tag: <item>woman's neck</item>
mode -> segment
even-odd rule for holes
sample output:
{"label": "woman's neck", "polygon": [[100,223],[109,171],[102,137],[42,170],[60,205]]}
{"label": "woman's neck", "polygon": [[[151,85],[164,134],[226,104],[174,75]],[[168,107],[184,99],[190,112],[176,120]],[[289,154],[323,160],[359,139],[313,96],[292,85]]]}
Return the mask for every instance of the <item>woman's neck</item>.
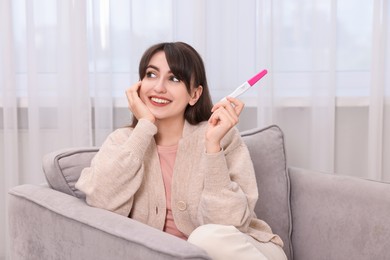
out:
{"label": "woman's neck", "polygon": [[155,140],[157,145],[166,146],[172,146],[178,144],[179,141],[182,137],[183,130],[185,122],[184,118],[183,120],[173,122],[163,121],[156,121],[156,124],[158,128],[158,131],[155,137]]}

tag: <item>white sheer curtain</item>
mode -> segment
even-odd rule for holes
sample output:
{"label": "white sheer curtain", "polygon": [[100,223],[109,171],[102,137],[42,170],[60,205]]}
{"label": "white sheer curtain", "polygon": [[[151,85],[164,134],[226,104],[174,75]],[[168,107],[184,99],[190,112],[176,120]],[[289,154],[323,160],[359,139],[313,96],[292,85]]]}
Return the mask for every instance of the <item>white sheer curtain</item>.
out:
{"label": "white sheer curtain", "polygon": [[267,7],[262,9],[260,26],[265,37],[262,43],[267,65],[273,73],[266,83],[267,87],[260,90],[258,106],[258,116],[260,124],[278,123],[286,133],[289,163],[295,166],[311,168],[316,170],[380,180],[390,181],[390,163],[384,159],[389,157],[389,97],[390,83],[389,79],[390,65],[390,1],[342,0],[317,1],[301,0],[299,1],[260,1]]}
{"label": "white sheer curtain", "polygon": [[92,146],[91,115],[91,109],[88,85],[88,61],[86,23],[86,1],[15,1],[1,0],[0,13],[0,85],[1,93],[0,98],[2,111],[1,146],[1,212],[1,247],[0,258],[4,259],[9,242],[7,238],[6,223],[6,191],[13,186],[24,183],[41,183],[45,181],[41,166],[42,156],[49,151],[70,146]]}
{"label": "white sheer curtain", "polygon": [[194,46],[204,57],[213,99],[217,101],[259,70],[266,68],[270,72],[255,88],[241,96],[248,106],[239,127],[262,127],[276,123],[285,131],[289,165],[380,180],[390,181],[390,148],[390,5],[388,0],[250,0],[246,1],[232,0],[132,0],[74,0],[70,1],[20,0],[0,0],[0,210],[5,213],[0,215],[0,259],[5,259],[8,243],[6,226],[6,195],[9,188],[22,183],[41,183],[45,181],[41,168],[41,158],[45,153],[66,147],[99,145],[113,129],[129,122],[130,118],[124,93],[125,89],[138,80],[138,62],[144,50],[153,43],[164,41],[185,41]]}

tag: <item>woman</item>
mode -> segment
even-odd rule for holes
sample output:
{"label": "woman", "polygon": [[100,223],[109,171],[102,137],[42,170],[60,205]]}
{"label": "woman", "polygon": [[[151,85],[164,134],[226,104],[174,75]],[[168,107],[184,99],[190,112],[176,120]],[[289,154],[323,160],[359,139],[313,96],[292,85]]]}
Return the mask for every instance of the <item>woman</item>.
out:
{"label": "woman", "polygon": [[76,187],[86,194],[87,203],[92,206],[106,209],[139,221],[188,241],[206,250],[213,259],[286,259],[280,238],[274,234],[266,223],[256,218],[254,210],[258,194],[254,171],[248,150],[235,127],[244,105],[239,99],[231,98],[213,105],[209,93],[203,62],[199,54],[190,45],[180,42],[155,44],[146,51],[140,60],[139,73],[141,81],[135,84],[126,91],[129,107],[133,115],[132,126],[119,129],[110,134],[92,161],[91,166],[83,170]]}

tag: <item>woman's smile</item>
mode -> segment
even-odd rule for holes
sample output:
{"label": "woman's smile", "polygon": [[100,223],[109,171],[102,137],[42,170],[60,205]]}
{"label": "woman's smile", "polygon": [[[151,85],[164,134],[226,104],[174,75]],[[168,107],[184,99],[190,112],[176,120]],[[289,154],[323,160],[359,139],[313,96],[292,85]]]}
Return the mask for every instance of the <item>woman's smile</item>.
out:
{"label": "woman's smile", "polygon": [[153,96],[151,97],[150,98],[151,102],[153,105],[160,106],[164,106],[170,103],[171,103],[171,101],[162,97],[157,97]]}

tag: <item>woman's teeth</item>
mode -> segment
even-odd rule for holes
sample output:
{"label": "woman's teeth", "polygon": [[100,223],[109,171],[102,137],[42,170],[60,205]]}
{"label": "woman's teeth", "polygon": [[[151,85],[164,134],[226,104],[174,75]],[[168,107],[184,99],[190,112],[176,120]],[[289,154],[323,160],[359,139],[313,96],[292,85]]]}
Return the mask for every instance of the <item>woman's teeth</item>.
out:
{"label": "woman's teeth", "polygon": [[153,97],[150,99],[154,102],[161,104],[165,104],[170,103],[170,101],[163,99]]}

